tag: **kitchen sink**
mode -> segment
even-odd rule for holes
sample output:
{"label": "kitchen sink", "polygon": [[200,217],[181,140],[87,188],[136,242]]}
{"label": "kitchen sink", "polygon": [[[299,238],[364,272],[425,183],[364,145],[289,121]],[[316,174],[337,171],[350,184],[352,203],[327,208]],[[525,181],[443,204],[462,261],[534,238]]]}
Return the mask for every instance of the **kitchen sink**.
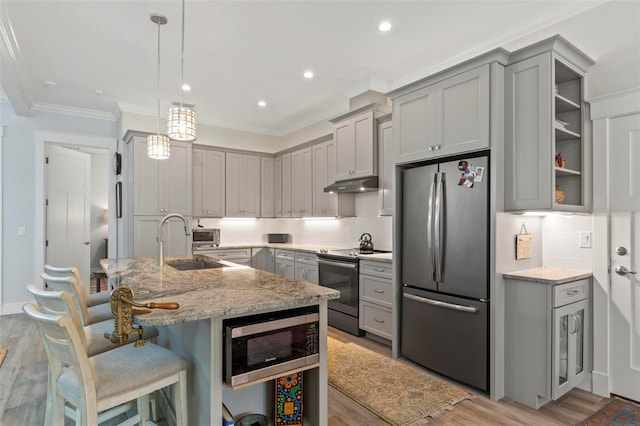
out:
{"label": "kitchen sink", "polygon": [[193,260],[183,260],[179,261],[169,261],[165,262],[165,264],[181,271],[201,269],[205,269],[220,268],[228,266],[220,263],[211,261]]}

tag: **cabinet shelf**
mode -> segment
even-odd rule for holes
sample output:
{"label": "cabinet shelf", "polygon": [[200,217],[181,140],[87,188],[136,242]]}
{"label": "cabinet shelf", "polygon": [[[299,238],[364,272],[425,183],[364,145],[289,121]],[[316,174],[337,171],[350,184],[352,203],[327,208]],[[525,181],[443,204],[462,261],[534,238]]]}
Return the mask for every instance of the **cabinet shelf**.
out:
{"label": "cabinet shelf", "polygon": [[569,99],[559,94],[555,94],[555,107],[556,113],[562,113],[564,112],[580,110],[580,105]]}
{"label": "cabinet shelf", "polygon": [[555,167],[555,169],[557,176],[577,176],[581,175],[581,172],[577,170],[570,169],[559,167]]}
{"label": "cabinet shelf", "polygon": [[572,131],[565,128],[560,127],[556,125],[555,128],[555,137],[556,141],[560,141],[572,139],[576,139],[578,143],[579,142],[580,142],[581,135],[578,133]]}

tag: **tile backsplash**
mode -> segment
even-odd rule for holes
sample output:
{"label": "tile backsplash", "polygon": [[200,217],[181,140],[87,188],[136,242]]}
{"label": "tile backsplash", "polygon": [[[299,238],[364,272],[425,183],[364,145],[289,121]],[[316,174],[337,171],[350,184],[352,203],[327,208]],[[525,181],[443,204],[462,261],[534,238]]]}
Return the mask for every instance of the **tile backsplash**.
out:
{"label": "tile backsplash", "polygon": [[[343,248],[357,247],[360,235],[366,232],[371,234],[375,249],[392,250],[392,220],[391,216],[378,217],[378,199],[377,192],[356,195],[356,209],[357,217],[326,220],[291,218],[268,218],[244,220],[201,218],[200,223],[203,227],[221,228],[221,245],[244,244],[256,244],[267,243],[267,233],[284,233],[291,234],[291,243]],[[196,226],[195,218],[192,226]]]}
{"label": "tile backsplash", "polygon": [[580,232],[587,232],[591,233],[590,239],[592,244],[593,236],[593,217],[590,215],[561,215],[555,214],[547,216],[542,219],[542,247],[543,265],[550,267],[562,267],[572,269],[591,271],[593,270],[593,247],[585,248],[579,246]]}

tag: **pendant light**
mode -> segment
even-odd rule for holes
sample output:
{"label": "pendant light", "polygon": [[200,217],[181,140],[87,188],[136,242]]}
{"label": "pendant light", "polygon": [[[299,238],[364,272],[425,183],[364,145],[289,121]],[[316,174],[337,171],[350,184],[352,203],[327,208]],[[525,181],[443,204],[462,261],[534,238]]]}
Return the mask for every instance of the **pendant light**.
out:
{"label": "pendant light", "polygon": [[181,100],[179,105],[176,104],[168,109],[167,133],[170,138],[181,141],[192,141],[196,139],[196,127],[195,110],[190,106],[185,106],[183,103],[184,67],[184,59],[185,9],[185,0],[182,0],[182,30],[181,53]]}
{"label": "pendant light", "polygon": [[158,56],[157,89],[157,133],[154,135],[149,135],[147,138],[147,143],[148,157],[154,159],[168,159],[170,156],[170,151],[169,138],[159,133],[160,127],[160,26],[167,24],[167,18],[162,15],[153,13],[151,16],[151,21],[158,25]]}

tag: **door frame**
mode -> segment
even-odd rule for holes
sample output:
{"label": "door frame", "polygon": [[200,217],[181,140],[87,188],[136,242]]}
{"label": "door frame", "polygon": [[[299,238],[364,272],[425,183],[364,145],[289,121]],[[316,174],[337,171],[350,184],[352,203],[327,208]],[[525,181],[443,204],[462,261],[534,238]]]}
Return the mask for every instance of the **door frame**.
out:
{"label": "door frame", "polygon": [[[35,209],[34,242],[34,282],[41,286],[40,274],[43,270],[45,256],[46,222],[45,199],[46,189],[45,174],[45,144],[52,144],[64,146],[77,146],[91,148],[105,149],[109,158],[114,158],[117,146],[117,138],[81,134],[50,132],[35,132],[35,139]],[[115,253],[117,234],[115,215],[110,215],[108,224],[109,252]],[[111,188],[115,188],[116,178],[115,173],[108,173],[109,194],[108,199],[108,207],[109,211],[115,211],[115,193]]]}
{"label": "door frame", "polygon": [[611,119],[632,114],[640,113],[640,88],[633,89],[602,96],[590,100],[591,108],[590,118],[593,122],[593,171],[599,170],[601,174],[598,179],[593,179],[593,319],[593,350],[592,383],[593,394],[610,397],[610,345],[609,336],[611,299],[610,294],[611,281],[610,276],[610,266],[611,224],[609,190],[609,170],[608,166],[609,154],[609,125]]}

